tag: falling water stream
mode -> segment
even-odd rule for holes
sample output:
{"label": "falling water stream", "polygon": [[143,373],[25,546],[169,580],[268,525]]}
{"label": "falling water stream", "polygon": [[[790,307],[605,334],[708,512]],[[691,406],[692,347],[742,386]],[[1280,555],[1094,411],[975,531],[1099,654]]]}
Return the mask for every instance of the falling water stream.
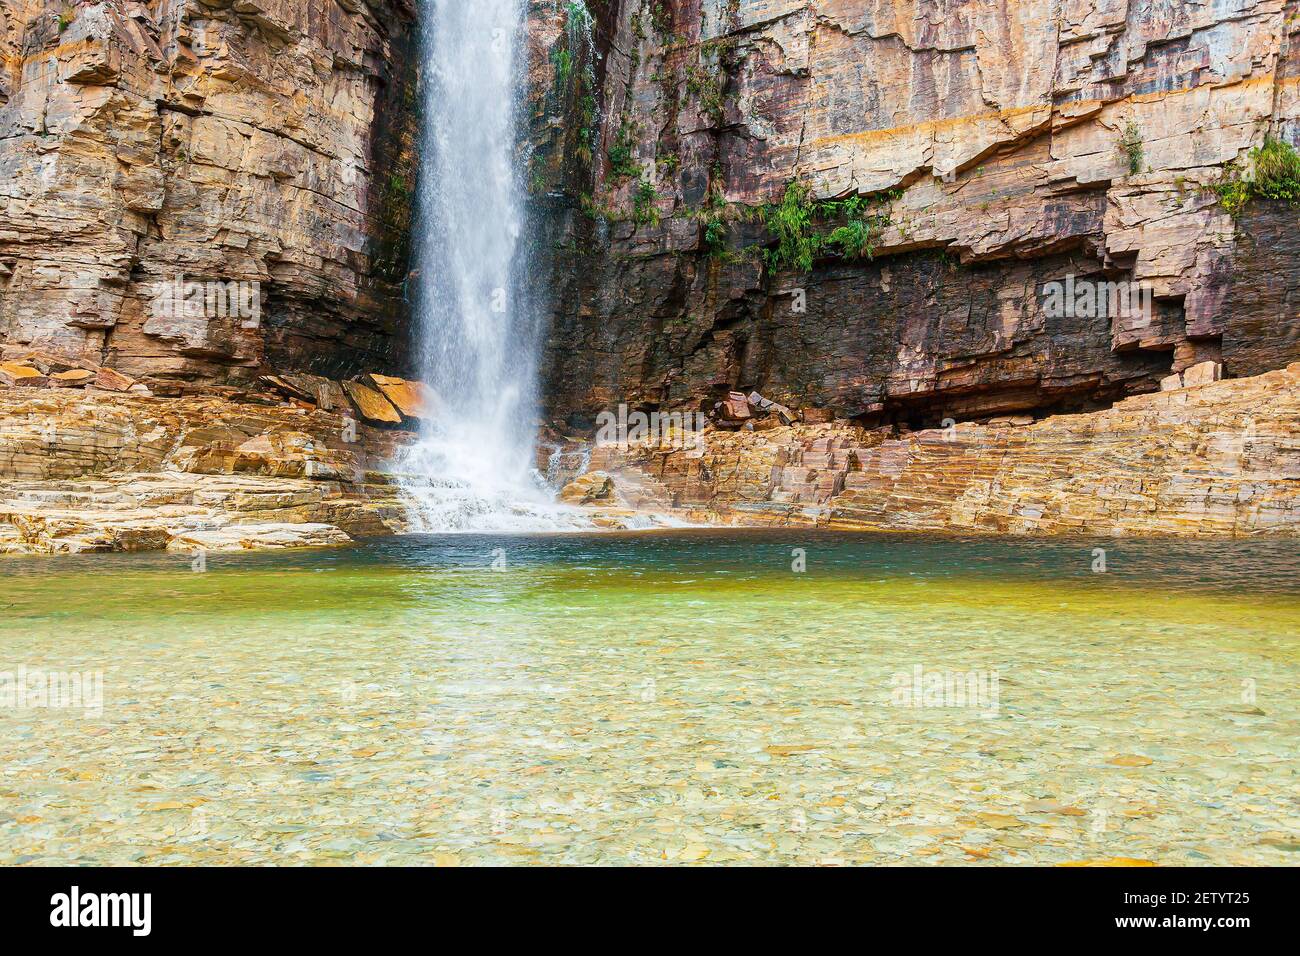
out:
{"label": "falling water stream", "polygon": [[537,364],[541,334],[543,284],[532,256],[522,178],[517,157],[516,117],[523,76],[525,0],[422,0],[423,127],[415,244],[416,272],[415,306],[422,378],[433,385],[440,399],[437,413],[399,467],[418,522],[427,531],[519,531],[562,530],[588,524],[575,509],[557,506],[535,469]]}

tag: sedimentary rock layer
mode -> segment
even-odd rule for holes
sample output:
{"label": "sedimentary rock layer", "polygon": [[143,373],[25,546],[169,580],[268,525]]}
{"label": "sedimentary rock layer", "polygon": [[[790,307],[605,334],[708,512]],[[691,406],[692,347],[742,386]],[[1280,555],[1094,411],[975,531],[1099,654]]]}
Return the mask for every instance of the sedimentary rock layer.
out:
{"label": "sedimentary rock layer", "polygon": [[[0,0],[0,345],[39,345],[85,357],[135,375],[203,380],[247,380],[260,368],[316,371],[340,377],[377,368],[402,369],[407,338],[403,297],[413,182],[413,5],[407,0],[114,0],[53,3],[42,0]],[[155,308],[161,286],[179,280],[240,284],[257,297],[258,315],[211,307],[192,314]]]}
{"label": "sedimentary rock layer", "polygon": [[0,553],[51,553],[136,550],[214,550],[330,544],[407,530],[407,512],[383,469],[412,433],[376,430],[351,418],[351,413],[198,396],[174,399],[15,388],[0,390]]}
{"label": "sedimentary rock layer", "polygon": [[640,487],[648,477],[661,492],[660,506],[671,505],[704,520],[763,525],[969,533],[1117,535],[1148,534],[1241,535],[1300,532],[1300,362],[1285,369],[1253,377],[1132,397],[1105,411],[1042,419],[1007,418],[984,425],[965,424],[891,437],[886,430],[869,430],[844,424],[800,425],[753,432],[706,432],[699,447],[609,446],[593,450],[590,467],[614,474],[615,488],[628,480]]}
{"label": "sedimentary rock layer", "polygon": [[[610,0],[590,3],[594,26],[585,34],[563,10],[536,4],[534,183],[548,209],[555,248],[555,322],[548,352],[546,388],[553,414],[579,425],[616,402],[665,407],[693,405],[719,383],[797,406],[826,406],[842,417],[923,425],[1023,411],[1092,410],[1157,387],[1161,378],[1205,360],[1223,361],[1227,376],[1254,375],[1300,359],[1296,212],[1281,203],[1254,201],[1234,221],[1212,189],[1269,136],[1295,142],[1298,7],[1282,0],[1250,0],[1230,6],[1149,3],[949,2],[942,0]],[[807,270],[765,261],[751,249],[775,245],[757,208],[779,201],[790,182],[805,186],[812,201],[861,197],[875,218],[874,260],[825,249]],[[1046,313],[1044,286],[1069,276],[1141,284],[1154,298],[1149,322],[1107,314],[1076,318]],[[838,213],[816,227],[828,231],[847,223]]]}

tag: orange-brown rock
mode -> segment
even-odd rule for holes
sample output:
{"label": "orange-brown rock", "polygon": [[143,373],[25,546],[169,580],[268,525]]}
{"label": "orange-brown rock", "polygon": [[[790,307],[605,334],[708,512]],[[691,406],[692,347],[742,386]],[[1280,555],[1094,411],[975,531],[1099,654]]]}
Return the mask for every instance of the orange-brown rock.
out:
{"label": "orange-brown rock", "polygon": [[402,424],[402,415],[382,393],[356,382],[342,382],[343,388],[364,421],[374,424]]}
{"label": "orange-brown rock", "polygon": [[438,402],[436,394],[426,383],[377,374],[366,376],[374,385],[406,419],[425,421],[434,419],[438,411]]}
{"label": "orange-brown rock", "polygon": [[82,387],[94,383],[97,377],[97,373],[86,369],[71,369],[67,371],[55,373],[49,376],[50,386],[61,388],[73,388]]}
{"label": "orange-brown rock", "polygon": [[1201,535],[1300,534],[1300,362],[1277,372],[1134,397],[1104,411],[1051,417],[1030,423],[964,424],[897,437],[844,424],[804,425],[761,432],[707,432],[702,449],[600,446],[592,450],[591,465],[621,482],[623,473],[647,474],[666,487],[676,508],[696,511],[699,519],[758,525],[806,525],[836,529],[1100,535],[1160,534]]}
{"label": "orange-brown rock", "polygon": [[33,367],[45,375],[83,368],[95,370],[99,367],[90,361],[83,364],[80,360],[42,350],[9,346],[0,351],[0,357],[3,361]]}
{"label": "orange-brown rock", "polygon": [[7,389],[0,392],[0,552],[36,553],[125,550],[303,546],[404,531],[408,520],[406,508],[382,470],[411,434],[373,428],[350,419],[350,413],[246,403],[207,394],[171,399],[92,391]]}
{"label": "orange-brown rock", "polygon": [[345,411],[351,408],[347,392],[342,383],[317,375],[288,373],[283,375],[265,375],[260,377],[260,382],[281,394],[312,405],[325,411]]}
{"label": "orange-brown rock", "polygon": [[[566,34],[564,6],[534,9],[535,33],[546,45],[533,54],[534,172],[555,197],[547,247],[555,250],[554,316],[543,367],[548,408],[555,419],[580,425],[618,404],[693,407],[719,382],[796,407],[816,406],[865,423],[937,428],[942,422],[1025,412],[1040,416],[1104,408],[1203,361],[1219,362],[1226,376],[1250,377],[1300,359],[1300,222],[1286,203],[1257,200],[1230,217],[1213,188],[1271,134],[1296,142],[1300,49],[1290,6],[1269,0],[1219,7],[1183,4],[942,3],[791,0],[787,2],[683,3],[595,5],[598,62]],[[764,205],[780,203],[790,182],[806,189],[809,203],[855,201],[860,207],[810,208],[805,235],[826,237],[845,226],[870,236],[865,248],[823,243],[809,266],[777,258],[778,236],[765,226]],[[1118,279],[1151,290],[1150,316],[1124,307],[1062,312],[1048,307],[1050,285],[1073,277],[1095,284]],[[598,150],[558,113],[581,100],[582,67],[590,61],[598,71],[603,123]],[[558,48],[580,60],[566,77],[556,72]]]}
{"label": "orange-brown rock", "polygon": [[38,369],[15,363],[0,364],[0,384],[13,386],[36,387],[44,386],[48,380]]}
{"label": "orange-brown rock", "polygon": [[135,380],[114,370],[102,367],[96,374],[93,383],[96,388],[114,392],[128,392],[137,384]]}
{"label": "orange-brown rock", "polygon": [[259,381],[264,385],[269,386],[280,394],[306,402],[315,402],[315,394],[308,388],[302,388],[293,384],[288,377],[276,375],[266,375],[260,377]]}
{"label": "orange-brown rock", "polygon": [[[326,372],[336,378],[400,364],[407,330],[403,296],[413,175],[415,4],[408,0],[67,0],[0,0],[0,154],[5,208],[0,227],[0,344],[34,346],[79,358],[100,359],[136,379],[155,374],[184,381],[250,379],[264,368]],[[250,317],[221,309],[178,315],[156,307],[168,283],[190,280],[243,283],[261,308]]]}
{"label": "orange-brown rock", "polygon": [[560,495],[561,500],[569,503],[580,504],[609,501],[613,497],[614,489],[614,481],[610,476],[602,472],[587,472],[572,481],[563,488]]}

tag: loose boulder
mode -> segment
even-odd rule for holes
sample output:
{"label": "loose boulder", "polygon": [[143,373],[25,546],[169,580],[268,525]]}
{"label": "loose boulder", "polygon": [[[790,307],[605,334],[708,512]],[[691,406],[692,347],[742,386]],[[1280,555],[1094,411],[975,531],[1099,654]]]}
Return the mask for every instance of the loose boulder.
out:
{"label": "loose boulder", "polygon": [[1183,373],[1183,386],[1189,388],[1209,384],[1221,380],[1222,376],[1222,364],[1212,361],[1205,361],[1187,368]]}
{"label": "loose boulder", "polygon": [[430,387],[423,383],[379,374],[372,374],[367,377],[377,390],[402,414],[403,418],[417,420],[432,420],[436,415],[439,403],[436,395]]}
{"label": "loose boulder", "polygon": [[343,382],[342,387],[363,420],[372,424],[385,425],[402,424],[402,415],[382,393],[357,382]]}
{"label": "loose boulder", "polygon": [[97,373],[84,369],[72,369],[67,371],[58,372],[49,376],[49,383],[52,387],[61,388],[77,388],[84,387],[94,382]]}
{"label": "loose boulder", "polygon": [[347,396],[342,386],[338,383],[325,377],[305,374],[282,375],[280,378],[301,397],[312,402],[323,411],[344,411],[349,408]]}
{"label": "loose boulder", "polygon": [[48,383],[48,379],[36,368],[15,363],[0,364],[0,384],[24,387],[43,387]]}
{"label": "loose boulder", "polygon": [[106,391],[128,393],[136,383],[134,379],[114,370],[106,368],[102,368],[97,371],[93,385],[98,388]]}
{"label": "loose boulder", "polygon": [[562,501],[572,504],[585,504],[600,501],[610,501],[614,496],[614,482],[611,476],[603,472],[596,471],[587,473],[576,478],[562,489],[560,496]]}
{"label": "loose boulder", "polygon": [[754,409],[767,416],[775,416],[782,425],[793,425],[797,419],[796,414],[787,407],[764,397],[755,391],[748,396],[748,404]]}

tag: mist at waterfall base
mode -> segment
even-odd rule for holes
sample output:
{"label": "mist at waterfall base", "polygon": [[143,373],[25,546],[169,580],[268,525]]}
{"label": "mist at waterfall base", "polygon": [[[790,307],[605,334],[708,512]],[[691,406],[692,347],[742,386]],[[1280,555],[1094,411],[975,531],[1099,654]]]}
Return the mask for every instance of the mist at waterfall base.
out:
{"label": "mist at waterfall base", "polygon": [[544,280],[531,253],[524,187],[517,156],[516,117],[523,77],[525,0],[422,0],[422,142],[414,243],[416,277],[410,290],[417,326],[421,378],[432,385],[440,400],[437,412],[396,466],[420,531],[540,531],[590,526],[579,510],[554,504],[553,494],[536,470],[537,370],[543,311]]}

